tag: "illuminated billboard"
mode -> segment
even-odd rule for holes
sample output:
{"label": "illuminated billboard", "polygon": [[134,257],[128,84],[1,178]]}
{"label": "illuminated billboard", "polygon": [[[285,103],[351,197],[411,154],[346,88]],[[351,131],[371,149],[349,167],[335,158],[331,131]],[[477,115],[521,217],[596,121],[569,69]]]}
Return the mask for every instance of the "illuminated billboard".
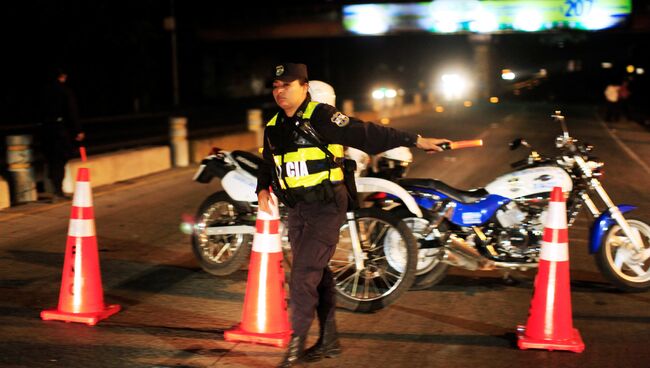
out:
{"label": "illuminated billboard", "polygon": [[557,29],[599,30],[613,27],[622,23],[631,13],[631,0],[436,0],[429,2],[403,3],[363,4],[343,6],[343,24],[345,29],[355,34],[384,34],[405,31],[426,31],[436,33],[446,33],[465,32],[486,33],[516,31],[530,32]]}

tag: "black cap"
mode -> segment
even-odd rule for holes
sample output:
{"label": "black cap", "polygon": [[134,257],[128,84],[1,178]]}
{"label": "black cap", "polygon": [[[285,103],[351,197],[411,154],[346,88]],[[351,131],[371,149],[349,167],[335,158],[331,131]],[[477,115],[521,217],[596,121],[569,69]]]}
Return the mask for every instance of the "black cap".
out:
{"label": "black cap", "polygon": [[272,80],[280,80],[284,82],[291,82],[295,80],[300,79],[308,81],[307,67],[305,64],[295,63],[284,63],[279,65],[275,66],[273,73]]}

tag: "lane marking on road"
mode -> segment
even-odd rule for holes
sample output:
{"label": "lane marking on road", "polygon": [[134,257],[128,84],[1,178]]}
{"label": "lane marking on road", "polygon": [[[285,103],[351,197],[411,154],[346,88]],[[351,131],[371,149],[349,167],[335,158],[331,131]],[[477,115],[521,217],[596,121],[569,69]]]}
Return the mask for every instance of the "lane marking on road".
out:
{"label": "lane marking on road", "polygon": [[650,167],[632,150],[616,135],[614,133],[605,123],[605,122],[597,118],[600,122],[600,123],[608,133],[613,140],[622,148],[624,152],[628,154],[632,160],[636,161],[646,172],[646,173],[650,174]]}

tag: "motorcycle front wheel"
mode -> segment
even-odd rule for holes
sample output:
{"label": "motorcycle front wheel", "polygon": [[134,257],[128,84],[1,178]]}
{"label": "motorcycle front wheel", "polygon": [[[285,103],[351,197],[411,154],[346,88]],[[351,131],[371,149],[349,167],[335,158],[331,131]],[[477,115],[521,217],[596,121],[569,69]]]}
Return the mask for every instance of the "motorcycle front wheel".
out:
{"label": "motorcycle front wheel", "polygon": [[196,214],[196,221],[192,235],[192,250],[202,268],[213,275],[222,276],[229,275],[238,270],[248,262],[251,249],[253,236],[249,234],[222,234],[214,235],[209,233],[210,227],[240,225],[243,221],[254,222],[254,218],[250,219],[244,218],[252,216],[248,203],[235,201],[225,192],[221,191],[211,195],[203,201]]}
{"label": "motorcycle front wheel", "polygon": [[359,270],[356,266],[350,233],[349,224],[345,223],[341,228],[338,246],[329,264],[336,284],[338,306],[356,312],[372,312],[383,308],[393,303],[406,291],[411,287],[415,276],[418,249],[417,242],[409,228],[398,218],[385,211],[375,208],[364,208],[355,211],[356,225],[360,240],[364,267]]}
{"label": "motorcycle front wheel", "polygon": [[422,290],[427,289],[437,284],[444,279],[448,271],[448,264],[442,262],[441,252],[445,252],[442,247],[434,248],[419,248],[420,241],[423,241],[423,234],[428,228],[430,223],[427,219],[423,218],[414,217],[412,213],[401,206],[391,212],[405,223],[409,228],[418,242],[418,249],[417,264],[415,278],[413,285],[411,286],[411,290]]}
{"label": "motorcycle front wheel", "polygon": [[645,222],[641,220],[628,217],[627,221],[633,231],[638,232],[642,242],[642,249],[638,252],[633,248],[630,240],[625,234],[620,226],[615,223],[611,226],[604,236],[595,258],[598,267],[606,279],[622,291],[633,292],[641,292],[650,289],[650,226]]}

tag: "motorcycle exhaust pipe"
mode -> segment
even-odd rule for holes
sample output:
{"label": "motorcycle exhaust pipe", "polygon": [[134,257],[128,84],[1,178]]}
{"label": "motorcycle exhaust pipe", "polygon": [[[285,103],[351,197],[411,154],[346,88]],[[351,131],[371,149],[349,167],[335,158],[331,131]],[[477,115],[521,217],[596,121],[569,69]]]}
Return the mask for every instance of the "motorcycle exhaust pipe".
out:
{"label": "motorcycle exhaust pipe", "polygon": [[444,250],[443,261],[455,266],[464,268],[470,270],[491,270],[496,269],[495,262],[484,257],[473,247],[464,240],[452,234],[449,238]]}

